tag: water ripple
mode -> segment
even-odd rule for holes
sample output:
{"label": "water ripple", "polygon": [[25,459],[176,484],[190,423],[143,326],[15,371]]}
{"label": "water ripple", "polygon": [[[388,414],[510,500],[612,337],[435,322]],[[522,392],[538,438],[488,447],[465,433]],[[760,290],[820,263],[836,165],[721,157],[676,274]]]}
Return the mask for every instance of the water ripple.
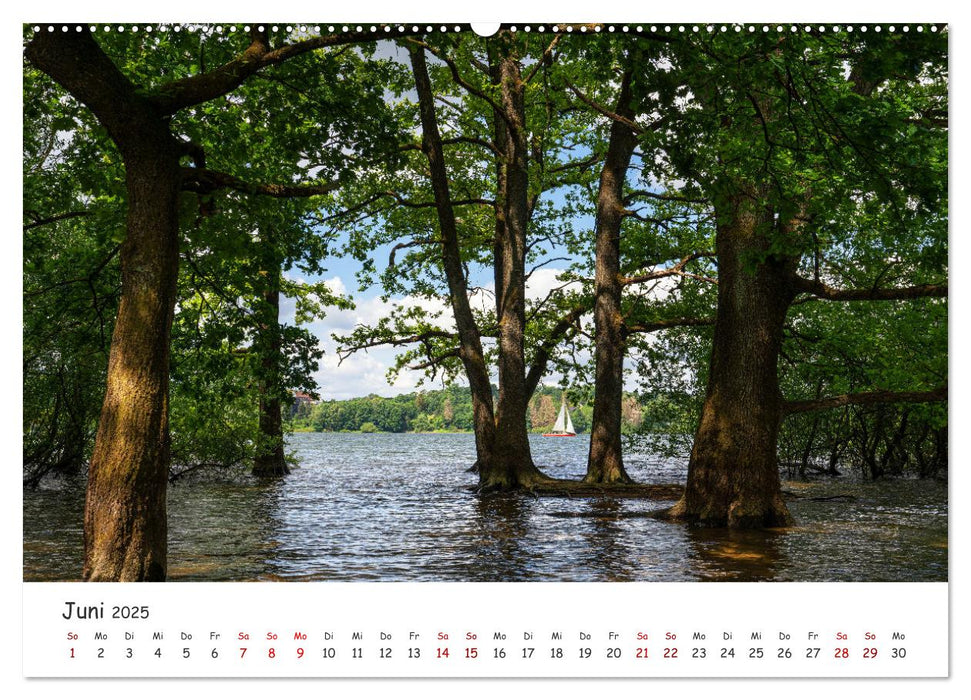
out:
{"label": "water ripple", "polygon": [[[732,533],[724,530],[695,530],[645,517],[650,510],[669,504],[596,498],[550,499],[510,496],[479,498],[470,491],[476,477],[466,471],[476,455],[472,435],[298,434],[289,439],[303,466],[278,483],[177,483],[169,489],[170,579],[177,580],[607,581],[764,580],[947,581],[947,487],[933,482],[901,481],[866,483],[851,480],[790,484],[785,487],[801,496],[852,494],[850,502],[795,500],[789,504],[799,526],[782,531]],[[83,483],[53,483],[24,493],[24,575],[26,580],[70,580],[80,576]],[[585,472],[588,438],[552,439],[533,436],[534,460],[553,476],[577,478]],[[686,463],[637,453],[626,458],[631,477],[646,483],[684,482]]]}

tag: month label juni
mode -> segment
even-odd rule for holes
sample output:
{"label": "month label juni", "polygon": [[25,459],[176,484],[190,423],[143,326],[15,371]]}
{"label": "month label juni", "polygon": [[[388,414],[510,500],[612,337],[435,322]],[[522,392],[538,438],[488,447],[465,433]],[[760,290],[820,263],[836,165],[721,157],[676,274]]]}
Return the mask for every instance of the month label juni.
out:
{"label": "month label juni", "polygon": [[[24,674],[33,677],[133,676],[422,677],[590,677],[713,676],[934,677],[948,674],[947,583],[868,584],[746,583],[715,585],[700,583],[542,584],[268,583],[165,585],[34,583],[24,585]],[[906,598],[907,607],[889,605]]]}

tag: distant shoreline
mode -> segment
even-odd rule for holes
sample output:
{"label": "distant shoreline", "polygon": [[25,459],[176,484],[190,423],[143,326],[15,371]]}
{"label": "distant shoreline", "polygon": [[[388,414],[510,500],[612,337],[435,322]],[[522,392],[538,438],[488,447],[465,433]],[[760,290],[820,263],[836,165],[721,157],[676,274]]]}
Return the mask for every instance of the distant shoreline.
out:
{"label": "distant shoreline", "polygon": [[[291,429],[291,434],[329,434],[352,435],[423,435],[458,434],[459,435],[472,435],[475,431],[467,430],[448,430],[426,431],[402,431],[398,432],[390,431],[351,431],[315,430],[311,428],[303,427]],[[541,429],[543,430],[529,431],[529,434],[536,435],[543,435],[549,429]],[[587,432],[578,432],[577,436],[587,435]]]}

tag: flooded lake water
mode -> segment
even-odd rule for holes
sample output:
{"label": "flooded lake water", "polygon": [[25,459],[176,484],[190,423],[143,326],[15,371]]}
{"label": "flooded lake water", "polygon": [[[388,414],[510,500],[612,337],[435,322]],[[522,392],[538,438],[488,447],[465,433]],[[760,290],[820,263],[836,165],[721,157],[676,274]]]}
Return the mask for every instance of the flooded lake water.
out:
{"label": "flooded lake water", "polygon": [[[288,439],[302,466],[278,482],[178,482],[169,486],[169,580],[181,581],[324,580],[351,581],[946,581],[948,576],[947,484],[908,480],[865,483],[849,478],[783,485],[798,498],[788,503],[798,525],[784,530],[744,532],[692,529],[647,517],[648,512],[671,504],[644,500],[510,496],[477,497],[470,489],[477,477],[465,471],[475,460],[471,434],[332,434],[302,433]],[[83,479],[73,482],[55,481],[24,492],[24,580],[74,580],[80,577],[82,554]],[[553,477],[580,478],[584,474],[589,437],[532,439],[534,461]],[[625,458],[630,476],[641,483],[684,483],[687,462],[633,453]],[[837,495],[853,499],[814,501],[807,498]]]}

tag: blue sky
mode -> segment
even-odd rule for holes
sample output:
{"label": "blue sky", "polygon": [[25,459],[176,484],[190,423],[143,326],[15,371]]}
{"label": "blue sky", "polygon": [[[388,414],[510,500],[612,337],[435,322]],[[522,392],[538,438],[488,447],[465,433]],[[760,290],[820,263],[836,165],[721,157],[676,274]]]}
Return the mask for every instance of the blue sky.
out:
{"label": "blue sky", "polygon": [[[354,300],[356,309],[345,311],[330,309],[326,317],[306,326],[316,335],[325,354],[315,375],[322,399],[343,399],[374,394],[388,396],[414,391],[424,374],[405,370],[392,385],[385,376],[394,363],[398,348],[375,348],[359,352],[340,363],[336,352],[337,344],[331,337],[333,333],[348,334],[357,324],[372,324],[388,314],[396,304],[420,305],[430,313],[442,313],[442,324],[451,325],[451,310],[442,303],[408,297],[396,296],[383,301],[381,286],[373,286],[363,291],[358,288],[357,274],[362,265],[352,257],[335,257],[326,260],[324,274],[314,278],[304,277],[293,271],[289,277],[311,281],[325,280],[333,291],[346,294]],[[527,286],[527,295],[533,299],[543,297],[552,287],[561,284],[556,279],[568,263],[558,262],[535,271]],[[491,290],[492,269],[479,267],[469,270],[472,283]],[[379,270],[386,266],[392,244],[374,250],[374,259]],[[280,319],[292,324],[294,303],[288,299],[283,302]],[[574,230],[593,230],[593,217],[580,217],[573,222]],[[492,304],[492,299],[480,294],[472,297],[473,304]],[[558,249],[551,252],[551,257],[571,257],[564,249]],[[439,388],[441,381],[425,385],[429,388]],[[547,381],[555,381],[558,377],[550,377]]]}

